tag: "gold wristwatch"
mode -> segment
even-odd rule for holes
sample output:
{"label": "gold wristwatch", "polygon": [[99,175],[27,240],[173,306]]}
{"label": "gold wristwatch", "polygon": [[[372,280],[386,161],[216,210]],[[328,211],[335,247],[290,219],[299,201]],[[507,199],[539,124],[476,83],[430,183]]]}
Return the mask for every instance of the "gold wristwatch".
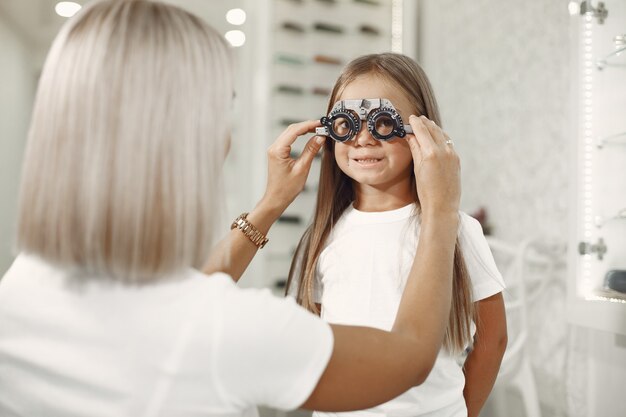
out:
{"label": "gold wristwatch", "polygon": [[243,213],[236,218],[233,222],[231,226],[231,230],[237,228],[242,231],[245,236],[254,244],[260,249],[264,247],[269,240],[269,239],[247,220],[248,213]]}

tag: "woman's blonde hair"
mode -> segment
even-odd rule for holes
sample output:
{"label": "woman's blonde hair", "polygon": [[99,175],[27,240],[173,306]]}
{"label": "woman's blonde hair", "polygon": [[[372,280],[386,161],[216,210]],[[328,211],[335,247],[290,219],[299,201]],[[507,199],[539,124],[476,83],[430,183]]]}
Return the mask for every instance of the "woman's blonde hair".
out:
{"label": "woman's blonde hair", "polygon": [[140,0],[106,0],[90,4],[64,26],[53,43],[41,74],[26,149],[20,194],[17,249],[37,255],[55,264],[105,275],[127,282],[148,281],[184,268],[203,266],[212,243],[215,216],[221,204],[221,172],[232,92],[230,53],[221,36],[198,18],[176,7],[157,2]]}
{"label": "woman's blonde hair", "polygon": [[[297,288],[297,302],[310,311],[320,314],[313,300],[313,290],[317,262],[329,235],[336,222],[344,211],[356,199],[351,179],[339,169],[334,156],[334,141],[328,139],[323,150],[317,198],[313,221],[303,236],[299,244],[290,270],[287,289],[296,282]],[[360,76],[375,75],[392,83],[398,90],[403,92],[414,107],[411,111],[418,115],[424,115],[441,126],[440,115],[432,87],[425,73],[417,63],[404,55],[392,53],[364,55],[349,63],[344,69],[335,84],[330,96],[327,112],[329,112],[348,84]],[[472,300],[471,282],[468,275],[458,241],[456,242],[453,275],[453,296],[450,317],[443,345],[449,352],[458,353],[471,343],[471,322],[475,317],[475,311]],[[414,200],[419,205],[416,189],[412,187]]]}

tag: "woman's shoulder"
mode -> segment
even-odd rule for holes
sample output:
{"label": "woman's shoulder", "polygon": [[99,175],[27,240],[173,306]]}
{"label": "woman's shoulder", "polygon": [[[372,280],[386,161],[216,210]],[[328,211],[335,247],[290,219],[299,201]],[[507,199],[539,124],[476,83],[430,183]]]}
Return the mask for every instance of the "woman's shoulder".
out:
{"label": "woman's shoulder", "polygon": [[232,278],[227,274],[223,272],[216,272],[209,274],[207,274],[195,269],[190,269],[187,273],[188,276],[186,278],[200,286],[212,287],[222,289],[226,291],[232,290],[237,287]]}
{"label": "woman's shoulder", "polygon": [[252,306],[252,310],[262,306],[266,308],[271,305],[274,306],[283,306],[288,309],[295,305],[290,298],[284,298],[275,296],[268,288],[258,288],[254,287],[244,288],[237,284],[233,280],[228,274],[221,272],[212,273],[207,275],[199,271],[194,270],[192,279],[200,286],[204,287],[213,294],[219,296],[221,304],[225,305],[227,309],[232,309],[237,310],[241,304],[246,305],[246,309]]}

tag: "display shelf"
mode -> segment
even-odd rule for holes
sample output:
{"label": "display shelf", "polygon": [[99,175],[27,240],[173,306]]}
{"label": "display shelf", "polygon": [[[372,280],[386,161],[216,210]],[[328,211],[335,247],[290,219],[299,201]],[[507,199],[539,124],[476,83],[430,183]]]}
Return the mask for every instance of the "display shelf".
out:
{"label": "display shelf", "polygon": [[596,63],[598,70],[603,70],[608,67],[622,68],[626,68],[626,46],[621,46],[614,51],[599,59]]}
{"label": "display shelf", "polygon": [[[290,123],[304,120],[317,119],[324,115],[332,87],[343,66],[350,60],[362,54],[391,50],[392,35],[392,0],[368,1],[342,0],[305,0],[296,2],[288,0],[273,0],[272,5],[271,37],[270,42],[274,60],[270,70],[270,82],[273,92],[268,104],[269,117],[272,121],[274,137]],[[300,154],[302,145],[295,144],[294,155]],[[311,183],[309,188],[317,188]]]}
{"label": "display shelf", "polygon": [[599,138],[597,141],[596,145],[598,149],[602,149],[606,146],[617,145],[626,145],[626,132],[623,132],[615,134]]}
{"label": "display shelf", "polygon": [[606,301],[618,303],[626,304],[626,294],[614,290],[606,289],[596,289],[588,299],[592,301]]}
{"label": "display shelf", "polygon": [[597,216],[594,218],[594,222],[597,228],[599,229],[603,227],[609,223],[616,221],[626,221],[626,208],[619,210],[616,214],[607,217],[603,216]]}
{"label": "display shelf", "polygon": [[[584,15],[577,24],[578,44],[572,47],[572,56],[577,57],[578,66],[574,71],[572,91],[577,91],[577,106],[573,108],[575,131],[573,174],[575,181],[571,193],[574,210],[571,221],[568,291],[568,318],[572,323],[618,334],[626,335],[626,293],[611,288],[607,282],[611,271],[626,271],[626,176],[622,174],[626,159],[626,121],[621,115],[626,102],[626,78],[621,71],[611,70],[625,64],[626,45],[617,44],[624,29],[618,16],[626,16],[626,4],[612,1],[607,7],[613,14],[602,23]],[[614,45],[615,50],[609,54],[610,45]]]}

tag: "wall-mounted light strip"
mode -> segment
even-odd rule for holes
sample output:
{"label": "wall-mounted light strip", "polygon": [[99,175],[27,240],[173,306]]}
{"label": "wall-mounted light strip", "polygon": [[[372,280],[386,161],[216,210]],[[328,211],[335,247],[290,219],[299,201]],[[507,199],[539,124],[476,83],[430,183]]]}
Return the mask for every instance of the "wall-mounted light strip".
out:
{"label": "wall-mounted light strip", "polygon": [[620,298],[616,298],[612,296],[605,296],[591,295],[591,294],[587,296],[586,295],[585,300],[590,301],[607,301],[618,304],[626,304],[626,300]]}
{"label": "wall-mounted light strip", "polygon": [[[593,143],[594,139],[593,130],[593,75],[594,71],[593,48],[593,26],[592,15],[583,15],[581,43],[582,51],[582,75],[581,90],[582,108],[581,127],[582,131],[581,140],[582,149],[579,165],[582,170],[581,180],[582,210],[582,242],[592,242],[594,221],[593,208]],[[594,287],[591,274],[591,254],[582,255],[581,264],[581,282],[583,295],[587,300],[593,297],[591,293]]]}
{"label": "wall-mounted light strip", "polygon": [[403,36],[403,0],[392,0],[391,13],[392,22],[391,23],[391,51],[398,53],[403,53],[403,44],[402,40]]}

